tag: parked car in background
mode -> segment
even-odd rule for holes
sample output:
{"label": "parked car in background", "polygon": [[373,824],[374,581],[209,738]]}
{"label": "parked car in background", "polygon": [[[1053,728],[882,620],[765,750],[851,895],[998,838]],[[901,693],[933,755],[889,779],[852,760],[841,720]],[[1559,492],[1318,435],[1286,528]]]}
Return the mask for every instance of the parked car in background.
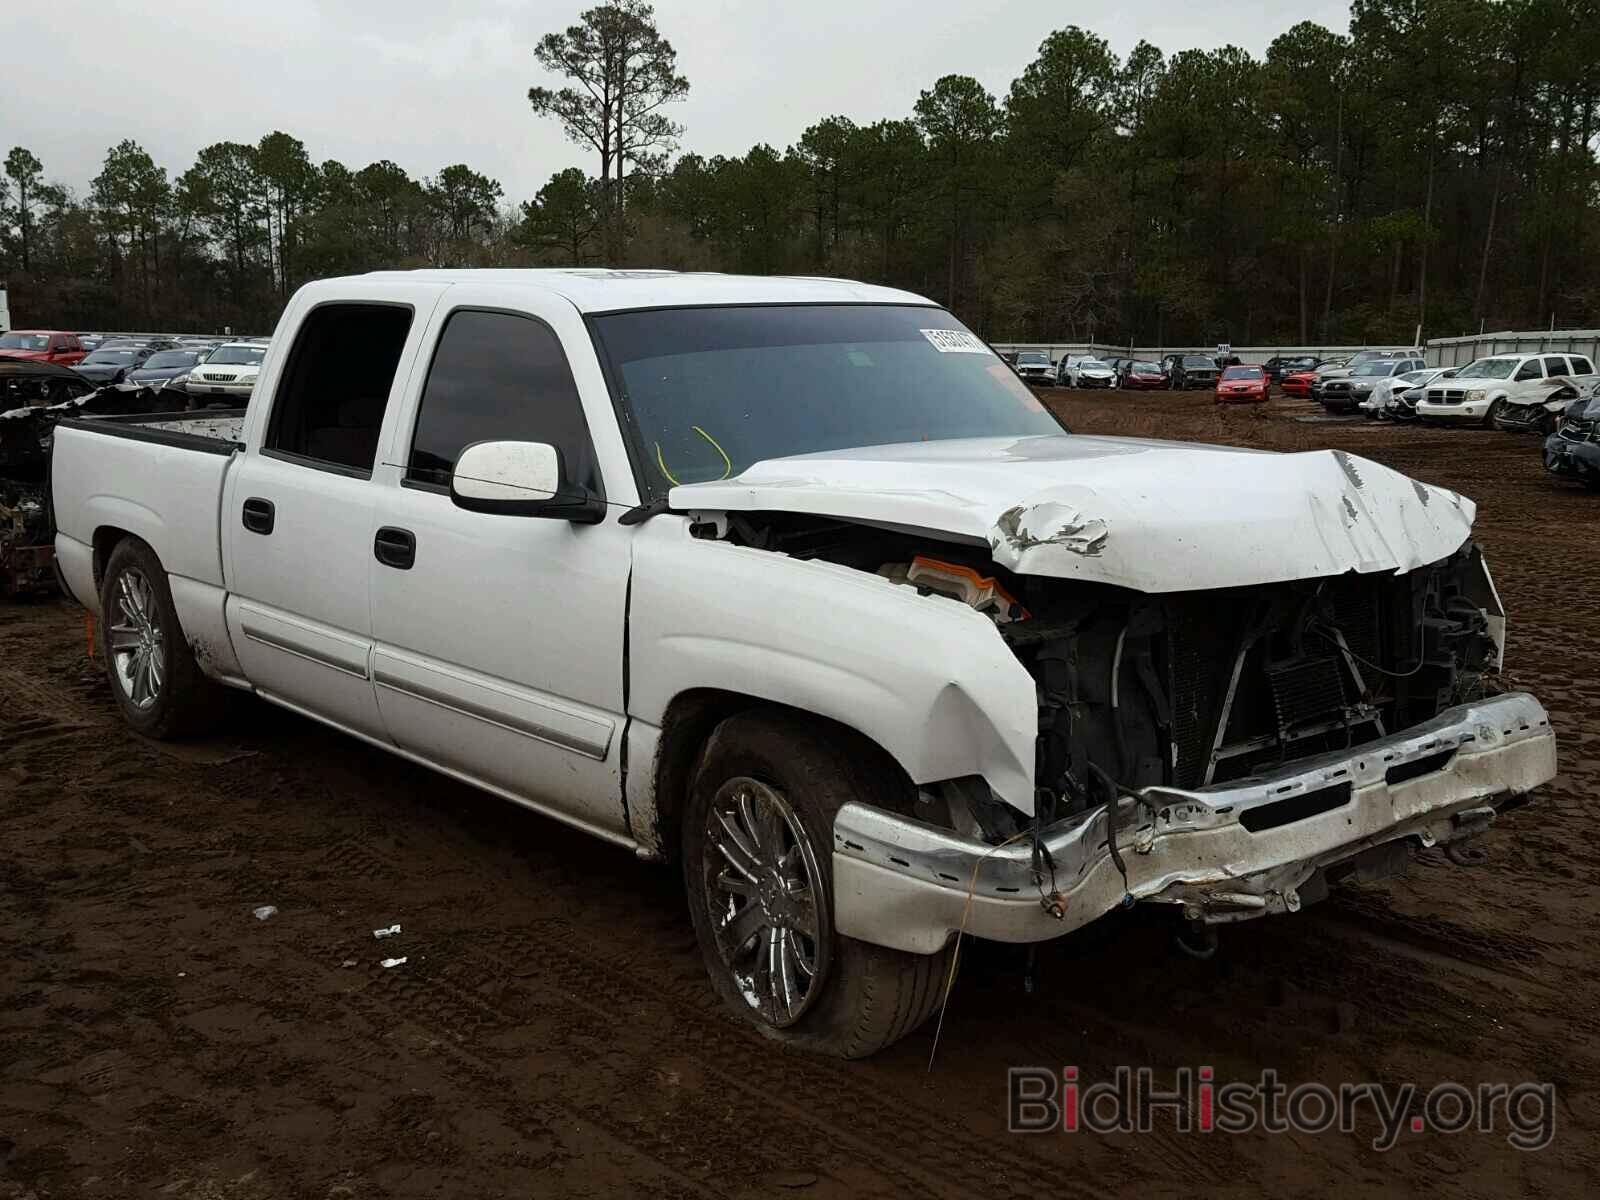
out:
{"label": "parked car in background", "polygon": [[1567,403],[1557,429],[1544,440],[1543,453],[1545,468],[1558,475],[1580,480],[1593,490],[1600,490],[1600,386],[1591,384],[1586,390],[1586,394]]}
{"label": "parked car in background", "polygon": [[1293,371],[1283,375],[1279,382],[1280,389],[1285,395],[1300,398],[1307,398],[1311,395],[1311,391],[1314,381],[1316,368]]}
{"label": "parked car in background", "polygon": [[1055,367],[1046,351],[1018,351],[1013,365],[1020,376],[1029,383],[1048,385],[1055,381]]}
{"label": "parked car in background", "polygon": [[1171,388],[1182,390],[1214,387],[1220,376],[1220,370],[1212,357],[1196,354],[1168,355],[1168,371]]}
{"label": "parked car in background", "polygon": [[1368,398],[1380,381],[1389,379],[1402,372],[1423,368],[1425,364],[1420,356],[1413,358],[1373,358],[1356,365],[1349,374],[1325,380],[1313,387],[1313,395],[1328,412],[1354,412]]}
{"label": "parked car in background", "polygon": [[[59,403],[91,391],[95,387],[73,369],[46,361],[0,358],[0,413],[20,408]],[[0,456],[0,466],[4,465],[3,456]]]}
{"label": "parked car in background", "polygon": [[176,348],[178,344],[174,339],[155,337],[130,337],[109,338],[101,342],[97,348],[102,350],[115,349],[145,349],[151,352]]}
{"label": "parked car in background", "polygon": [[1415,406],[1427,384],[1435,379],[1453,377],[1456,368],[1426,367],[1409,370],[1380,380],[1359,407],[1368,416],[1377,419],[1411,420],[1415,418]]}
{"label": "parked car in background", "polygon": [[1546,374],[1543,383],[1529,383],[1520,391],[1508,392],[1503,407],[1492,417],[1496,429],[1512,432],[1536,432],[1546,436],[1555,432],[1569,403],[1587,392],[1589,382],[1595,375],[1593,363],[1587,356],[1572,354],[1542,354],[1541,359]]}
{"label": "parked car in background", "polygon": [[1165,389],[1169,387],[1169,381],[1159,362],[1148,360],[1124,360],[1119,371],[1119,386],[1130,389],[1147,390]]}
{"label": "parked car in background", "polygon": [[1451,424],[1475,424],[1492,427],[1497,416],[1513,401],[1520,405],[1532,400],[1545,401],[1551,393],[1546,367],[1565,366],[1557,377],[1587,383],[1593,376],[1593,366],[1586,357],[1578,356],[1579,364],[1591,368],[1581,376],[1571,375],[1571,363],[1566,355],[1524,354],[1502,354],[1481,358],[1461,368],[1453,379],[1431,383],[1417,407],[1418,416],[1425,420]]}
{"label": "parked car in background", "polygon": [[85,378],[99,385],[107,385],[120,382],[128,372],[142,366],[154,352],[148,348],[136,346],[118,347],[102,346],[89,354],[73,368]]}
{"label": "parked car in background", "polygon": [[78,337],[81,348],[87,353],[97,348],[106,340],[104,335],[98,334],[88,334],[80,333]]}
{"label": "parked car in background", "polygon": [[126,373],[124,382],[150,387],[160,388],[183,384],[201,357],[198,351],[181,349],[159,351],[153,354],[139,367]]}
{"label": "parked car in background", "polygon": [[47,362],[62,366],[73,366],[82,360],[86,354],[77,334],[63,331],[37,330],[14,330],[0,335],[0,357],[17,360]]}
{"label": "parked car in background", "polygon": [[1288,374],[1313,371],[1320,365],[1322,360],[1315,356],[1273,356],[1262,365],[1270,384],[1277,384]]}
{"label": "parked car in background", "polygon": [[1117,374],[1109,364],[1098,358],[1085,356],[1074,360],[1067,369],[1065,386],[1083,388],[1116,387],[1118,382]]}
{"label": "parked car in background", "polygon": [[1216,403],[1261,403],[1267,399],[1269,384],[1263,366],[1239,364],[1225,367],[1215,387],[1214,398]]}
{"label": "parked car in background", "polygon": [[192,404],[201,407],[217,401],[242,401],[248,398],[255,385],[267,347],[250,341],[223,344],[191,370],[185,386]]}
{"label": "parked car in background", "polygon": [[[1327,364],[1318,367],[1314,374],[1311,392],[1312,398],[1323,403],[1325,397],[1332,398],[1334,410],[1349,409],[1351,390],[1340,381],[1351,379],[1359,370],[1367,377],[1366,369],[1370,364],[1397,361],[1414,362],[1416,366],[1426,365],[1421,350],[1403,351],[1363,350],[1349,358],[1342,366],[1334,367]],[[1387,377],[1378,374],[1375,378]]]}

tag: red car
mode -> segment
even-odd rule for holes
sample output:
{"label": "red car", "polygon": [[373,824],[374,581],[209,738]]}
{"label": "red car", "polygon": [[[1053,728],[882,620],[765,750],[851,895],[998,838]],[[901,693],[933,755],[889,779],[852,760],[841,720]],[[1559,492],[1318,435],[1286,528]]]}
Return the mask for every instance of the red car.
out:
{"label": "red car", "polygon": [[1221,374],[1215,388],[1214,399],[1216,403],[1261,403],[1267,399],[1269,384],[1264,367],[1257,365],[1237,365],[1226,367]]}
{"label": "red car", "polygon": [[1285,375],[1280,382],[1280,386],[1285,395],[1303,398],[1309,397],[1311,393],[1311,387],[1315,374],[1315,370],[1306,370]]}
{"label": "red car", "polygon": [[1124,361],[1120,366],[1120,387],[1127,389],[1141,390],[1164,389],[1170,387],[1170,381],[1158,362],[1138,360],[1136,361]]}
{"label": "red car", "polygon": [[83,349],[76,334],[61,331],[14,330],[0,335],[0,357],[16,360],[47,362],[65,366],[75,365],[85,357],[87,352]]}

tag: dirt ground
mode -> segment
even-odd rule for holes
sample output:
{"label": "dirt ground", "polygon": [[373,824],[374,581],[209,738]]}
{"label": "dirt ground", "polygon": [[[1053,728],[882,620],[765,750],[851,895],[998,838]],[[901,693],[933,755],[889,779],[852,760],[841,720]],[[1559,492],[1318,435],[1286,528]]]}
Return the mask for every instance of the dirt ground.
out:
{"label": "dirt ground", "polygon": [[[82,614],[62,601],[0,607],[0,1197],[157,1196],[208,1198],[498,1196],[1069,1196],[1448,1191],[1459,1196],[1591,1196],[1600,1175],[1600,959],[1595,949],[1600,857],[1589,808],[1600,773],[1600,498],[1545,477],[1534,440],[1506,434],[1297,421],[1306,406],[1214,412],[1208,396],[1052,395],[1075,430],[1177,437],[1287,449],[1335,445],[1477,498],[1480,534],[1511,617],[1508,675],[1549,705],[1562,741],[1562,776],[1483,838],[1477,866],[1425,851],[1405,881],[1345,889],[1302,913],[1226,929],[1218,957],[1202,963],[1173,953],[1164,925],[1133,912],[1040,948],[1030,995],[1019,950],[981,947],[965,957],[931,1071],[931,1026],[869,1062],[846,1064],[789,1054],[724,1018],[705,981],[676,874],[279,711],[252,703],[225,737],[182,745],[149,744],[125,730],[86,648]],[[1371,1119],[1354,1134],[1215,1134],[1006,1134],[1007,1065],[1077,1066],[1085,1083],[1110,1077],[1116,1066],[1213,1067],[1220,1082],[1275,1068],[1285,1083],[1545,1081],[1556,1087],[1556,1139],[1539,1153],[1512,1149],[1504,1133],[1410,1134],[1380,1154]],[[404,933],[376,943],[371,930],[397,922]]]}

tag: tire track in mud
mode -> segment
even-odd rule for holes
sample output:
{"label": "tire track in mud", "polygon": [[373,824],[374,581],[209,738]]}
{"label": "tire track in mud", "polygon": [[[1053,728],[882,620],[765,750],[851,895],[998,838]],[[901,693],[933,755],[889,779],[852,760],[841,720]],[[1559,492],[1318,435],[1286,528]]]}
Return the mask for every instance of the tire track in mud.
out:
{"label": "tire track in mud", "polygon": [[[694,972],[656,974],[649,980],[673,1000],[661,1041],[672,1056],[692,1059],[700,1073],[715,1080],[675,1115],[670,1133],[618,1122],[616,1114],[595,1106],[579,1107],[587,1119],[635,1143],[644,1137],[677,1170],[700,1168],[717,1148],[739,1159],[759,1158],[763,1172],[778,1172],[793,1165],[793,1147],[767,1155],[749,1145],[747,1130],[712,1147],[706,1142],[726,1121],[720,1098],[737,1094],[754,1111],[781,1110],[790,1126],[807,1128],[822,1160],[840,1144],[848,1145],[891,1193],[909,1179],[936,1193],[952,1189],[999,1196],[996,1167],[1031,1165],[1058,1193],[1092,1199],[1098,1190],[1059,1176],[1060,1164],[1033,1157],[1024,1138],[1009,1139],[1002,1148],[951,1120],[950,1112],[910,1103],[855,1075],[850,1068],[787,1051],[739,1026],[722,1013],[696,957]],[[449,947],[450,962],[442,968],[421,965],[365,990],[362,995],[442,1037],[464,1027],[480,1037],[513,1029],[537,1014],[558,1021],[566,1037],[602,1054],[618,1028],[645,1011],[662,1008],[663,995],[600,955],[582,950],[583,939],[569,921],[554,918],[509,929],[494,929]],[[399,864],[357,843],[330,848],[326,861],[342,870],[359,863],[356,877],[373,884],[400,883],[405,875]],[[1181,1139],[1158,1131],[1148,1136],[1168,1159],[1185,1162],[1195,1178],[1221,1184],[1227,1178]],[[1155,1177],[1120,1148],[1096,1143],[1124,1182]],[[915,1155],[907,1158],[890,1149],[913,1139]],[[1031,1185],[1018,1184],[1012,1195],[1030,1197]],[[410,940],[407,954],[427,949],[426,944]],[[325,963],[342,951],[325,945]],[[694,1146],[679,1162],[679,1146]],[[848,1125],[827,1115],[843,1114]]]}

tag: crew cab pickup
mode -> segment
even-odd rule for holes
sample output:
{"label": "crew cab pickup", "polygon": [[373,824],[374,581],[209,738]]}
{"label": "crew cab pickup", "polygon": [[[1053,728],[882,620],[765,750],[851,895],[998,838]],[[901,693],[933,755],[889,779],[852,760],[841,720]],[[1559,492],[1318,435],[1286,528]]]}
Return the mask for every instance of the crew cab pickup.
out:
{"label": "crew cab pickup", "polygon": [[1554,736],[1535,698],[1497,688],[1506,620],[1472,533],[1471,501],[1342,452],[1278,454],[1071,434],[979,337],[921,296],[842,281],[582,270],[387,272],[307,284],[288,303],[245,411],[61,421],[53,442],[53,500],[63,585],[96,614],[110,690],[133,728],[160,738],[201,730],[224,712],[223,688],[243,689],[655,859],[677,860],[713,986],[734,1011],[774,1037],[814,1050],[861,1057],[911,1031],[938,1006],[960,933],[1024,944],[1062,935],[1122,905],[1158,905],[1191,940],[1224,923],[1301,909],[1340,881],[1402,872],[1410,849],[1474,836],[1556,771]]}

